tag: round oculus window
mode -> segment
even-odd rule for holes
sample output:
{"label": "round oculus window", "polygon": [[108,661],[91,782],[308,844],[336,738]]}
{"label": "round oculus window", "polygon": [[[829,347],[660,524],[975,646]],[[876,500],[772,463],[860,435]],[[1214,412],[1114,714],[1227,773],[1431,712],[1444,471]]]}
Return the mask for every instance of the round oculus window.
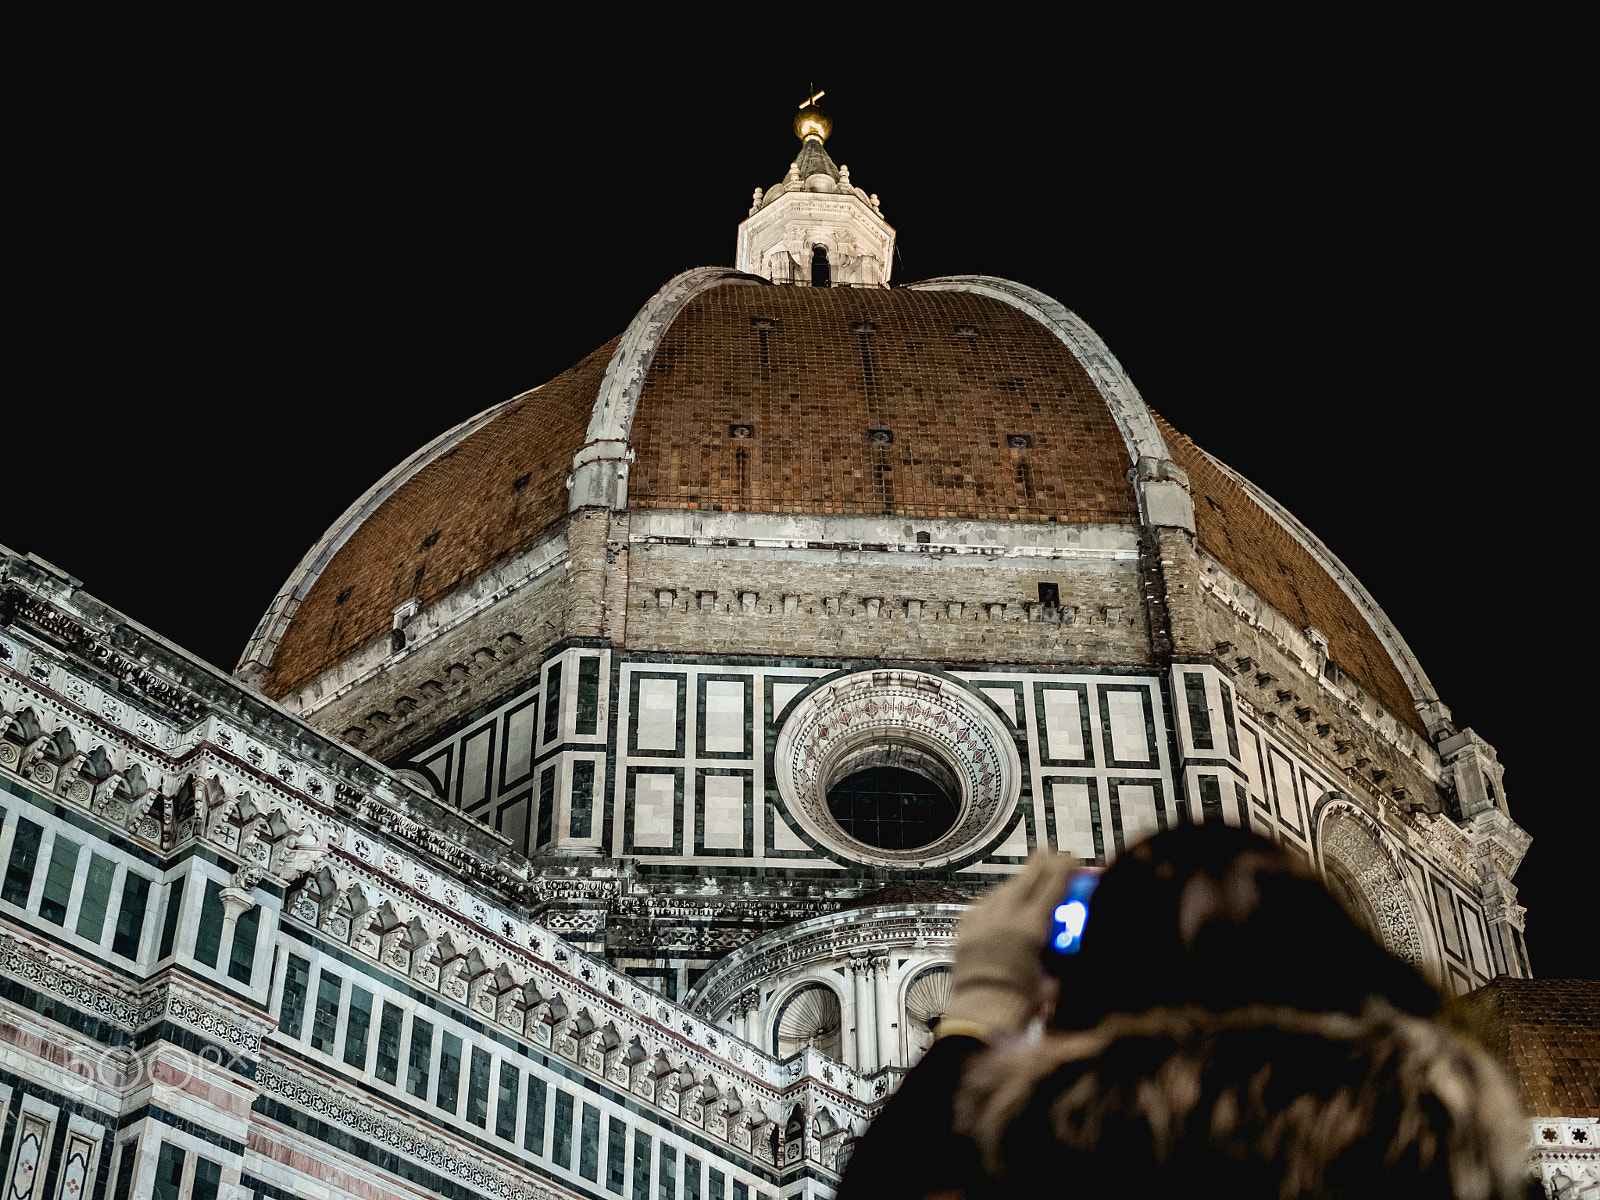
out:
{"label": "round oculus window", "polygon": [[1022,769],[1013,734],[991,708],[960,683],[922,672],[895,669],[824,678],[792,704],[773,748],[774,778],[789,819],[814,843],[846,859],[893,868],[942,866],[977,855],[997,841],[1016,810]]}
{"label": "round oculus window", "polygon": [[847,834],[866,844],[889,850],[909,850],[933,844],[956,824],[957,806],[947,789],[921,773],[900,767],[879,765],[851,773],[831,788],[826,796],[829,812]]}

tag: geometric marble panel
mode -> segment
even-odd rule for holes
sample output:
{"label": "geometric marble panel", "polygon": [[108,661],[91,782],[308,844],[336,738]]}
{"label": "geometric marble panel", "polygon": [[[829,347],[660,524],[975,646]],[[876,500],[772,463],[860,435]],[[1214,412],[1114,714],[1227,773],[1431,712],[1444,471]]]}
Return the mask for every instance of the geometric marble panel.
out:
{"label": "geometric marble panel", "polygon": [[[1072,853],[1084,862],[1093,862],[1097,856],[1090,803],[1090,789],[1087,780],[1068,781],[1055,779],[1050,785],[1058,843],[1061,850]],[[1046,692],[1046,696],[1061,694],[1072,696],[1076,700],[1077,692],[1057,693]]]}
{"label": "geometric marble panel", "polygon": [[[1159,830],[1156,802],[1156,790],[1154,786],[1120,782],[1115,789],[1119,805],[1124,848],[1132,845]],[[1141,737],[1143,728],[1141,708]]]}
{"label": "geometric marble panel", "polygon": [[775,717],[781,713],[787,705],[809,685],[793,683],[780,683],[772,683],[772,710]]}
{"label": "geometric marble panel", "polygon": [[704,745],[707,752],[740,753],[745,749],[745,719],[744,704],[746,687],[743,682],[734,680],[708,680],[705,684],[705,722]]}
{"label": "geometric marble panel", "polygon": [[638,680],[638,702],[637,745],[639,749],[674,750],[678,744],[677,714],[679,681],[675,679],[644,678]]}
{"label": "geometric marble panel", "polygon": [[[742,849],[744,845],[744,800],[746,781],[746,775],[707,775],[703,776],[704,820],[703,845],[709,849]],[[740,688],[740,702],[742,707],[742,684]],[[742,727],[739,746],[743,745]]]}
{"label": "geometric marble panel", "polygon": [[[1087,756],[1083,744],[1080,706],[1081,692],[1070,688],[1046,688],[1041,691],[1043,702],[1047,740],[1051,758],[1057,760],[1065,759],[1082,760]],[[1114,737],[1119,713],[1116,697],[1121,694],[1130,696],[1138,710],[1138,698],[1128,693],[1111,693]],[[1139,709],[1137,722],[1139,742],[1143,742],[1143,713]],[[1142,760],[1145,756],[1142,751],[1137,757]]]}
{"label": "geometric marble panel", "polygon": [[1113,757],[1120,762],[1149,762],[1153,758],[1148,742],[1143,698],[1148,694],[1142,690],[1136,691],[1106,691],[1102,693],[1108,708]]}
{"label": "geometric marble panel", "polygon": [[674,827],[676,780],[676,772],[641,772],[636,776],[634,826],[632,840],[635,845],[650,847],[671,847],[674,843]]}

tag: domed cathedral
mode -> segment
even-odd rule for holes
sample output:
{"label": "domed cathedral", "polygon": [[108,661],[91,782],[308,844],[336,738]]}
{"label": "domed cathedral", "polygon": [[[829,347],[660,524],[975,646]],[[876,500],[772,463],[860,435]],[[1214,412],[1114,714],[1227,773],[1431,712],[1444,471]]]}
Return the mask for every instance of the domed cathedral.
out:
{"label": "domed cathedral", "polygon": [[[5,552],[0,577],[3,1009],[12,1030],[0,1091],[9,1113],[0,1152],[16,1194],[122,1194],[290,1196],[311,1187],[358,1195],[645,1196],[674,1200],[829,1196],[851,1144],[938,1028],[962,908],[1045,846],[1103,867],[1138,838],[1185,821],[1248,825],[1303,856],[1381,943],[1455,993],[1530,972],[1512,877],[1530,839],[1512,820],[1495,750],[1452,719],[1402,637],[1359,581],[1291,513],[1155,414],[1094,330],[1049,295],[988,275],[895,280],[895,228],[826,148],[831,124],[812,96],[795,117],[799,153],[738,226],[733,266],[692,269],[665,283],[620,334],[560,375],[437,436],[376,483],[310,548],[260,622],[231,678],[98,602],[50,563]],[[101,1073],[86,1100],[62,1064],[80,1059]]]}
{"label": "domed cathedral", "polygon": [[1383,942],[1457,992],[1527,967],[1510,875],[1527,841],[1509,815],[1494,750],[1452,723],[1423,670],[1369,593],[1295,517],[1154,414],[1095,331],[1057,301],[1020,284],[979,275],[893,281],[895,232],[879,205],[827,152],[830,118],[812,101],[795,116],[800,153],[738,226],[734,268],[693,269],[665,283],[622,334],[556,378],[438,437],[375,486],[312,549],[262,621],[238,671],[291,711],[344,738],[507,840],[552,930],[771,1053],[807,1033],[857,1070],[907,1064],[922,1044],[912,1000],[945,965],[957,905],[1047,845],[1102,865],[1144,834],[1187,820],[1248,824],[1304,854]]}

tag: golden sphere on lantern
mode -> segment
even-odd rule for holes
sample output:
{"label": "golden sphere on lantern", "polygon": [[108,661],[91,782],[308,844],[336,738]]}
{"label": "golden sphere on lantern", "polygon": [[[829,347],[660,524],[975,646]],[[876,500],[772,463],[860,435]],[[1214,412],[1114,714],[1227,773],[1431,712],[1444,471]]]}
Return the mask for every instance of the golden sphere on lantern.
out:
{"label": "golden sphere on lantern", "polygon": [[832,120],[825,111],[812,102],[800,108],[794,119],[794,134],[803,141],[814,136],[820,141],[825,141],[832,132]]}

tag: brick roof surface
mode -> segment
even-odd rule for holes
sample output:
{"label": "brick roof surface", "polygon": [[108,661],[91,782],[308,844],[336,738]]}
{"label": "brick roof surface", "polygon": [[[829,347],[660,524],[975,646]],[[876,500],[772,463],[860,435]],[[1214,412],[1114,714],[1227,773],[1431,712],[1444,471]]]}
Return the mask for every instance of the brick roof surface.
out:
{"label": "brick roof surface", "polygon": [[595,396],[619,336],[515,405],[417,472],[360,524],[311,588],[275,650],[264,689],[274,700],[291,692],[391,627],[394,608],[413,596],[425,607],[509,555],[532,546],[568,515],[565,482],[574,454],[583,446]]}
{"label": "brick roof surface", "polygon": [[1224,567],[1284,617],[1301,627],[1313,626],[1327,637],[1330,657],[1378,700],[1389,713],[1426,737],[1426,729],[1414,706],[1411,693],[1385,647],[1358,608],[1311,554],[1238,484],[1221,470],[1187,437],[1158,415],[1156,419],[1174,461],[1188,473],[1194,501],[1197,539]]}
{"label": "brick roof surface", "polygon": [[[647,373],[633,423],[632,507],[1042,522],[1136,524],[1138,518],[1125,443],[1091,379],[1065,346],[1040,324],[998,299],[959,292],[801,287],[721,287],[699,295],[667,329]],[[531,547],[566,518],[565,476],[584,441],[596,393],[619,339],[614,339],[420,469],[358,526],[316,581],[276,647],[264,690],[276,699],[296,689],[390,629],[394,608],[412,596],[427,607],[509,555]],[[1398,717],[1422,730],[1400,674],[1354,605],[1304,549],[1188,440],[1157,417],[1174,457],[1191,475],[1200,541],[1282,615],[1325,632],[1334,659]]]}
{"label": "brick roof surface", "polygon": [[[726,287],[703,293],[667,330],[648,373],[633,426],[630,501],[635,507],[1088,523],[1137,523],[1126,445],[1098,391],[1070,352],[1044,327],[1004,302],[967,293],[839,288]],[[870,430],[888,430],[893,442],[874,445]],[[1012,449],[1009,435],[1030,437],[1029,449]],[[751,438],[731,437],[732,426],[748,426]]]}
{"label": "brick roof surface", "polygon": [[1518,979],[1502,976],[1457,1002],[1470,1025],[1489,1050],[1507,1066],[1517,1086],[1528,1115],[1536,1117],[1600,1117],[1600,981],[1575,979]]}

